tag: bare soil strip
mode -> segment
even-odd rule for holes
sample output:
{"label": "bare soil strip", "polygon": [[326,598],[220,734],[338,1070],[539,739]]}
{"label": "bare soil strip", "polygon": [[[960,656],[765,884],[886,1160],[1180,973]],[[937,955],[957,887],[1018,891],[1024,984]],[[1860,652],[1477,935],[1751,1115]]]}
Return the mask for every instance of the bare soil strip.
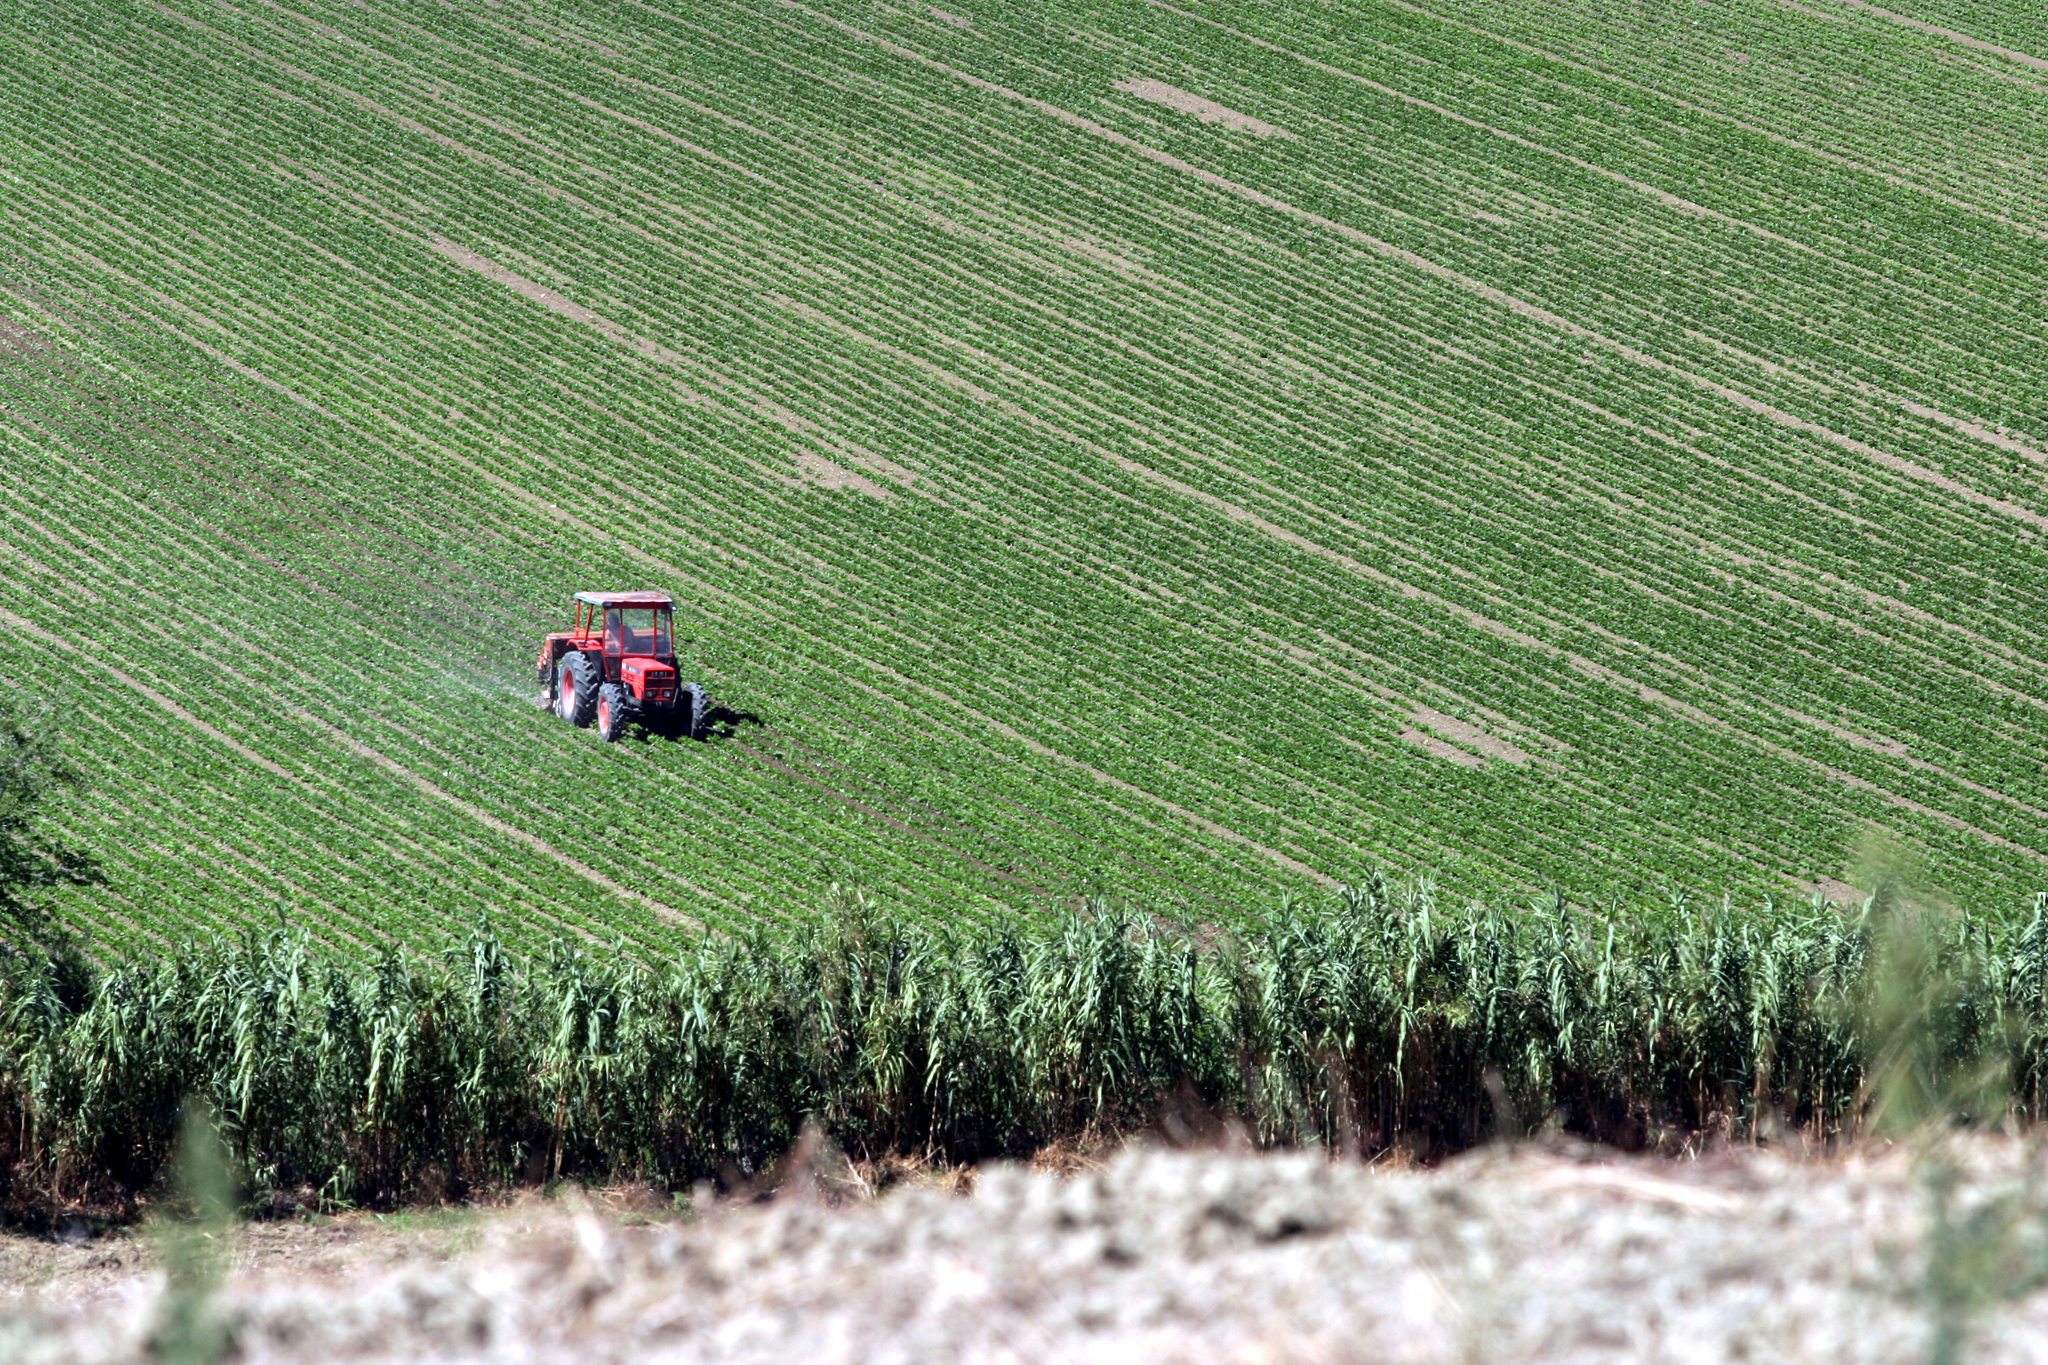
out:
{"label": "bare soil strip", "polygon": [[2048,517],[2009,501],[1983,494],[1945,475],[1842,434],[1702,375],[1661,359],[1421,255],[1198,166],[1065,109],[976,76],[811,9],[796,0],[779,0],[780,4],[884,50],[996,96],[1029,107],[1088,134],[1124,148],[1160,166],[1189,176],[1224,192],[1340,236],[1383,258],[1403,264],[1530,320],[1586,342],[1643,368],[1673,377],[1786,428],[1814,436],[1912,480],[1932,486],[2005,517],[2047,531]]}
{"label": "bare soil strip", "polygon": [[461,266],[484,276],[562,316],[596,330],[611,340],[661,364],[686,365],[688,358],[647,339],[577,303],[558,292],[505,268],[494,261],[445,238],[435,236],[427,239],[427,245]]}
{"label": "bare soil strip", "polygon": [[828,460],[815,452],[804,452],[797,457],[796,466],[801,476],[807,481],[828,489],[850,489],[879,500],[887,500],[895,495],[866,478]]}
{"label": "bare soil strip", "polygon": [[[816,325],[826,328],[920,370],[941,384],[965,395],[982,404],[1002,404],[1003,400],[964,377],[870,335],[821,310],[781,293],[765,295],[765,301],[784,309]],[[1014,405],[1004,404],[1006,412]]]}
{"label": "bare soil strip", "polygon": [[[12,560],[34,575],[59,588],[77,600],[93,605],[100,605],[105,599],[89,586],[30,556],[18,545],[0,538],[0,555]],[[15,522],[47,540],[51,547],[72,555],[79,554],[79,547],[66,542],[55,530],[23,515],[14,507],[8,514]],[[8,426],[0,425],[0,433],[9,430]],[[19,428],[14,428],[15,434],[20,434]]]}
{"label": "bare soil strip", "polygon": [[1914,415],[1944,426],[1979,441],[2022,456],[2036,465],[2048,465],[2048,453],[2019,439],[2004,431],[1988,427],[1900,397],[1883,393],[1871,386],[1859,383],[1854,386],[1859,392],[1896,405]]}
{"label": "bare soil strip", "polygon": [[1257,137],[1294,139],[1295,135],[1277,126],[1160,81],[1147,79],[1128,79],[1114,84],[1114,89],[1193,116],[1202,123],[1216,123]]}
{"label": "bare soil strip", "polygon": [[15,351],[42,352],[50,349],[50,343],[35,332],[0,315],[0,351]]}
{"label": "bare soil strip", "polygon": [[1880,754],[1907,767],[1930,774],[1986,798],[2009,806],[2048,826],[2048,813],[2008,793],[1973,781],[1911,754],[1902,742],[1887,738],[1874,738],[1780,704],[1767,702],[1768,708],[1797,722],[1811,726],[1852,747]]}
{"label": "bare soil strip", "polygon": [[[1514,764],[1535,763],[1556,767],[1556,760],[1534,757],[1506,740],[1479,727],[1454,718],[1351,669],[1330,655],[1321,654],[1255,626],[1238,622],[1247,640],[1258,640],[1271,651],[1334,682],[1339,681],[1360,692],[1404,711],[1407,722],[1494,758]],[[1516,723],[1511,718],[1474,706],[1493,723],[1519,731],[1555,752],[1563,752],[1570,747],[1547,735]],[[1344,645],[1324,632],[1322,642],[1334,652]]]}
{"label": "bare soil strip", "polygon": [[1478,727],[1422,705],[1414,711],[1410,718],[1412,722],[1455,742],[1478,750],[1488,757],[1518,765],[1531,762],[1533,756]]}
{"label": "bare soil strip", "polygon": [[425,245],[461,266],[489,278],[557,314],[593,329],[611,340],[660,365],[687,370],[699,378],[712,380],[726,397],[749,408],[755,415],[792,433],[820,442],[864,467],[906,486],[914,481],[915,473],[838,439],[817,424],[781,404],[742,392],[728,381],[722,382],[686,355],[666,348],[546,287],[444,237],[429,236]]}
{"label": "bare soil strip", "polygon": [[1867,899],[1866,894],[1841,879],[1823,874],[1815,877],[1815,887],[1829,903],[1839,905],[1859,905]]}
{"label": "bare soil strip", "polygon": [[1564,660],[1574,669],[1618,688],[1633,692],[1639,699],[1737,739],[1844,786],[1872,795],[1892,806],[1934,820],[1960,832],[1970,834],[1993,845],[2048,865],[2048,853],[2023,845],[1944,812],[1911,799],[1854,774],[1806,756],[1739,727],[1648,686],[1631,682],[1619,673],[1575,653]]}
{"label": "bare soil strip", "polygon": [[1484,769],[1487,761],[1482,756],[1447,742],[1433,734],[1408,726],[1399,731],[1399,739],[1438,758],[1469,769]]}

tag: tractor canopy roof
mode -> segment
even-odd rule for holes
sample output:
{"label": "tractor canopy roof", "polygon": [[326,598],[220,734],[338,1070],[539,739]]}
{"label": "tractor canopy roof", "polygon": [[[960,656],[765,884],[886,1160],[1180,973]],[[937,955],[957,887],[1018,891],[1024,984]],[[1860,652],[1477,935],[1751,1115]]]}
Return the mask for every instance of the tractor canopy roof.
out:
{"label": "tractor canopy roof", "polygon": [[575,600],[599,607],[672,607],[672,599],[666,594],[648,591],[613,593],[583,591],[575,593]]}

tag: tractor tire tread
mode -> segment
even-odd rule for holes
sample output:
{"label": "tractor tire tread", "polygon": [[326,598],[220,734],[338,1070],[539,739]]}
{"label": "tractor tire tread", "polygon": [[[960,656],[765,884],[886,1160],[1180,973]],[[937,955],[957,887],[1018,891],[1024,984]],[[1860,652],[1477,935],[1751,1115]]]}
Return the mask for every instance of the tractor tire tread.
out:
{"label": "tractor tire tread", "polygon": [[[588,655],[579,651],[566,654],[558,674],[558,710],[564,719],[581,728],[588,728],[595,718],[601,677],[601,671]],[[572,687],[562,687],[560,682],[572,682]]]}
{"label": "tractor tire tread", "polygon": [[596,706],[597,728],[600,737],[607,742],[616,742],[624,733],[628,717],[627,692],[620,685],[608,682],[601,685]]}
{"label": "tractor tire tread", "polygon": [[678,723],[685,736],[692,740],[702,740],[706,734],[710,699],[706,688],[701,683],[693,682],[683,685],[679,690],[677,699]]}

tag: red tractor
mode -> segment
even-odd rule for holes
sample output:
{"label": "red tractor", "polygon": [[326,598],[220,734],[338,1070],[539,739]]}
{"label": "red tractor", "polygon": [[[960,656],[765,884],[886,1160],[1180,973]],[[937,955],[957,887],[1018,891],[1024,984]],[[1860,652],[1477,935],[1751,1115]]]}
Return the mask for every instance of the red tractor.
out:
{"label": "red tractor", "polygon": [[563,719],[583,728],[594,723],[605,741],[617,740],[629,721],[680,730],[693,739],[703,737],[708,699],[701,683],[679,684],[673,645],[671,598],[655,592],[577,592],[573,629],[545,636],[538,660],[538,680],[547,690],[544,698]]}

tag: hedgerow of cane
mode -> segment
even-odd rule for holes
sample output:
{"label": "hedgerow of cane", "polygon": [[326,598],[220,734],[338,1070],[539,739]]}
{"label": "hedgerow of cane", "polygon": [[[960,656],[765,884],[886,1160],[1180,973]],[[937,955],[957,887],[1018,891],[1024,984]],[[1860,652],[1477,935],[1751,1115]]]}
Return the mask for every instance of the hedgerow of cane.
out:
{"label": "hedgerow of cane", "polygon": [[1485,1139],[1509,1113],[1634,1145],[1796,1128],[1823,1139],[1856,1127],[1874,1068],[1887,1068],[1897,979],[1926,994],[1911,1056],[1932,1094],[1989,1056],[2014,1080],[2001,1104],[2034,1116],[2048,1032],[2042,951],[2048,895],[2025,917],[1907,914],[1881,894],[1861,907],[1664,908],[1602,917],[1551,896],[1527,907],[1443,906],[1426,882],[1396,893],[1372,878],[1326,901],[1288,900],[1221,936],[1158,925],[1100,903],[1070,915],[943,930],[841,894],[830,911],[778,933],[708,934],[666,959],[566,942],[522,961],[482,927],[438,954],[387,953],[363,971],[288,932],[99,967],[15,954],[0,975],[0,1099],[15,1199],[115,1197],[157,1179],[188,1099],[208,1105],[254,1179],[353,1200],[393,1200],[422,1187],[629,1175],[673,1183],[764,1170],[813,1119],[853,1153],[916,1152],[955,1161],[1026,1152],[1049,1140],[1139,1130],[1188,1101],[1240,1118],[1260,1141],[1445,1153]]}

